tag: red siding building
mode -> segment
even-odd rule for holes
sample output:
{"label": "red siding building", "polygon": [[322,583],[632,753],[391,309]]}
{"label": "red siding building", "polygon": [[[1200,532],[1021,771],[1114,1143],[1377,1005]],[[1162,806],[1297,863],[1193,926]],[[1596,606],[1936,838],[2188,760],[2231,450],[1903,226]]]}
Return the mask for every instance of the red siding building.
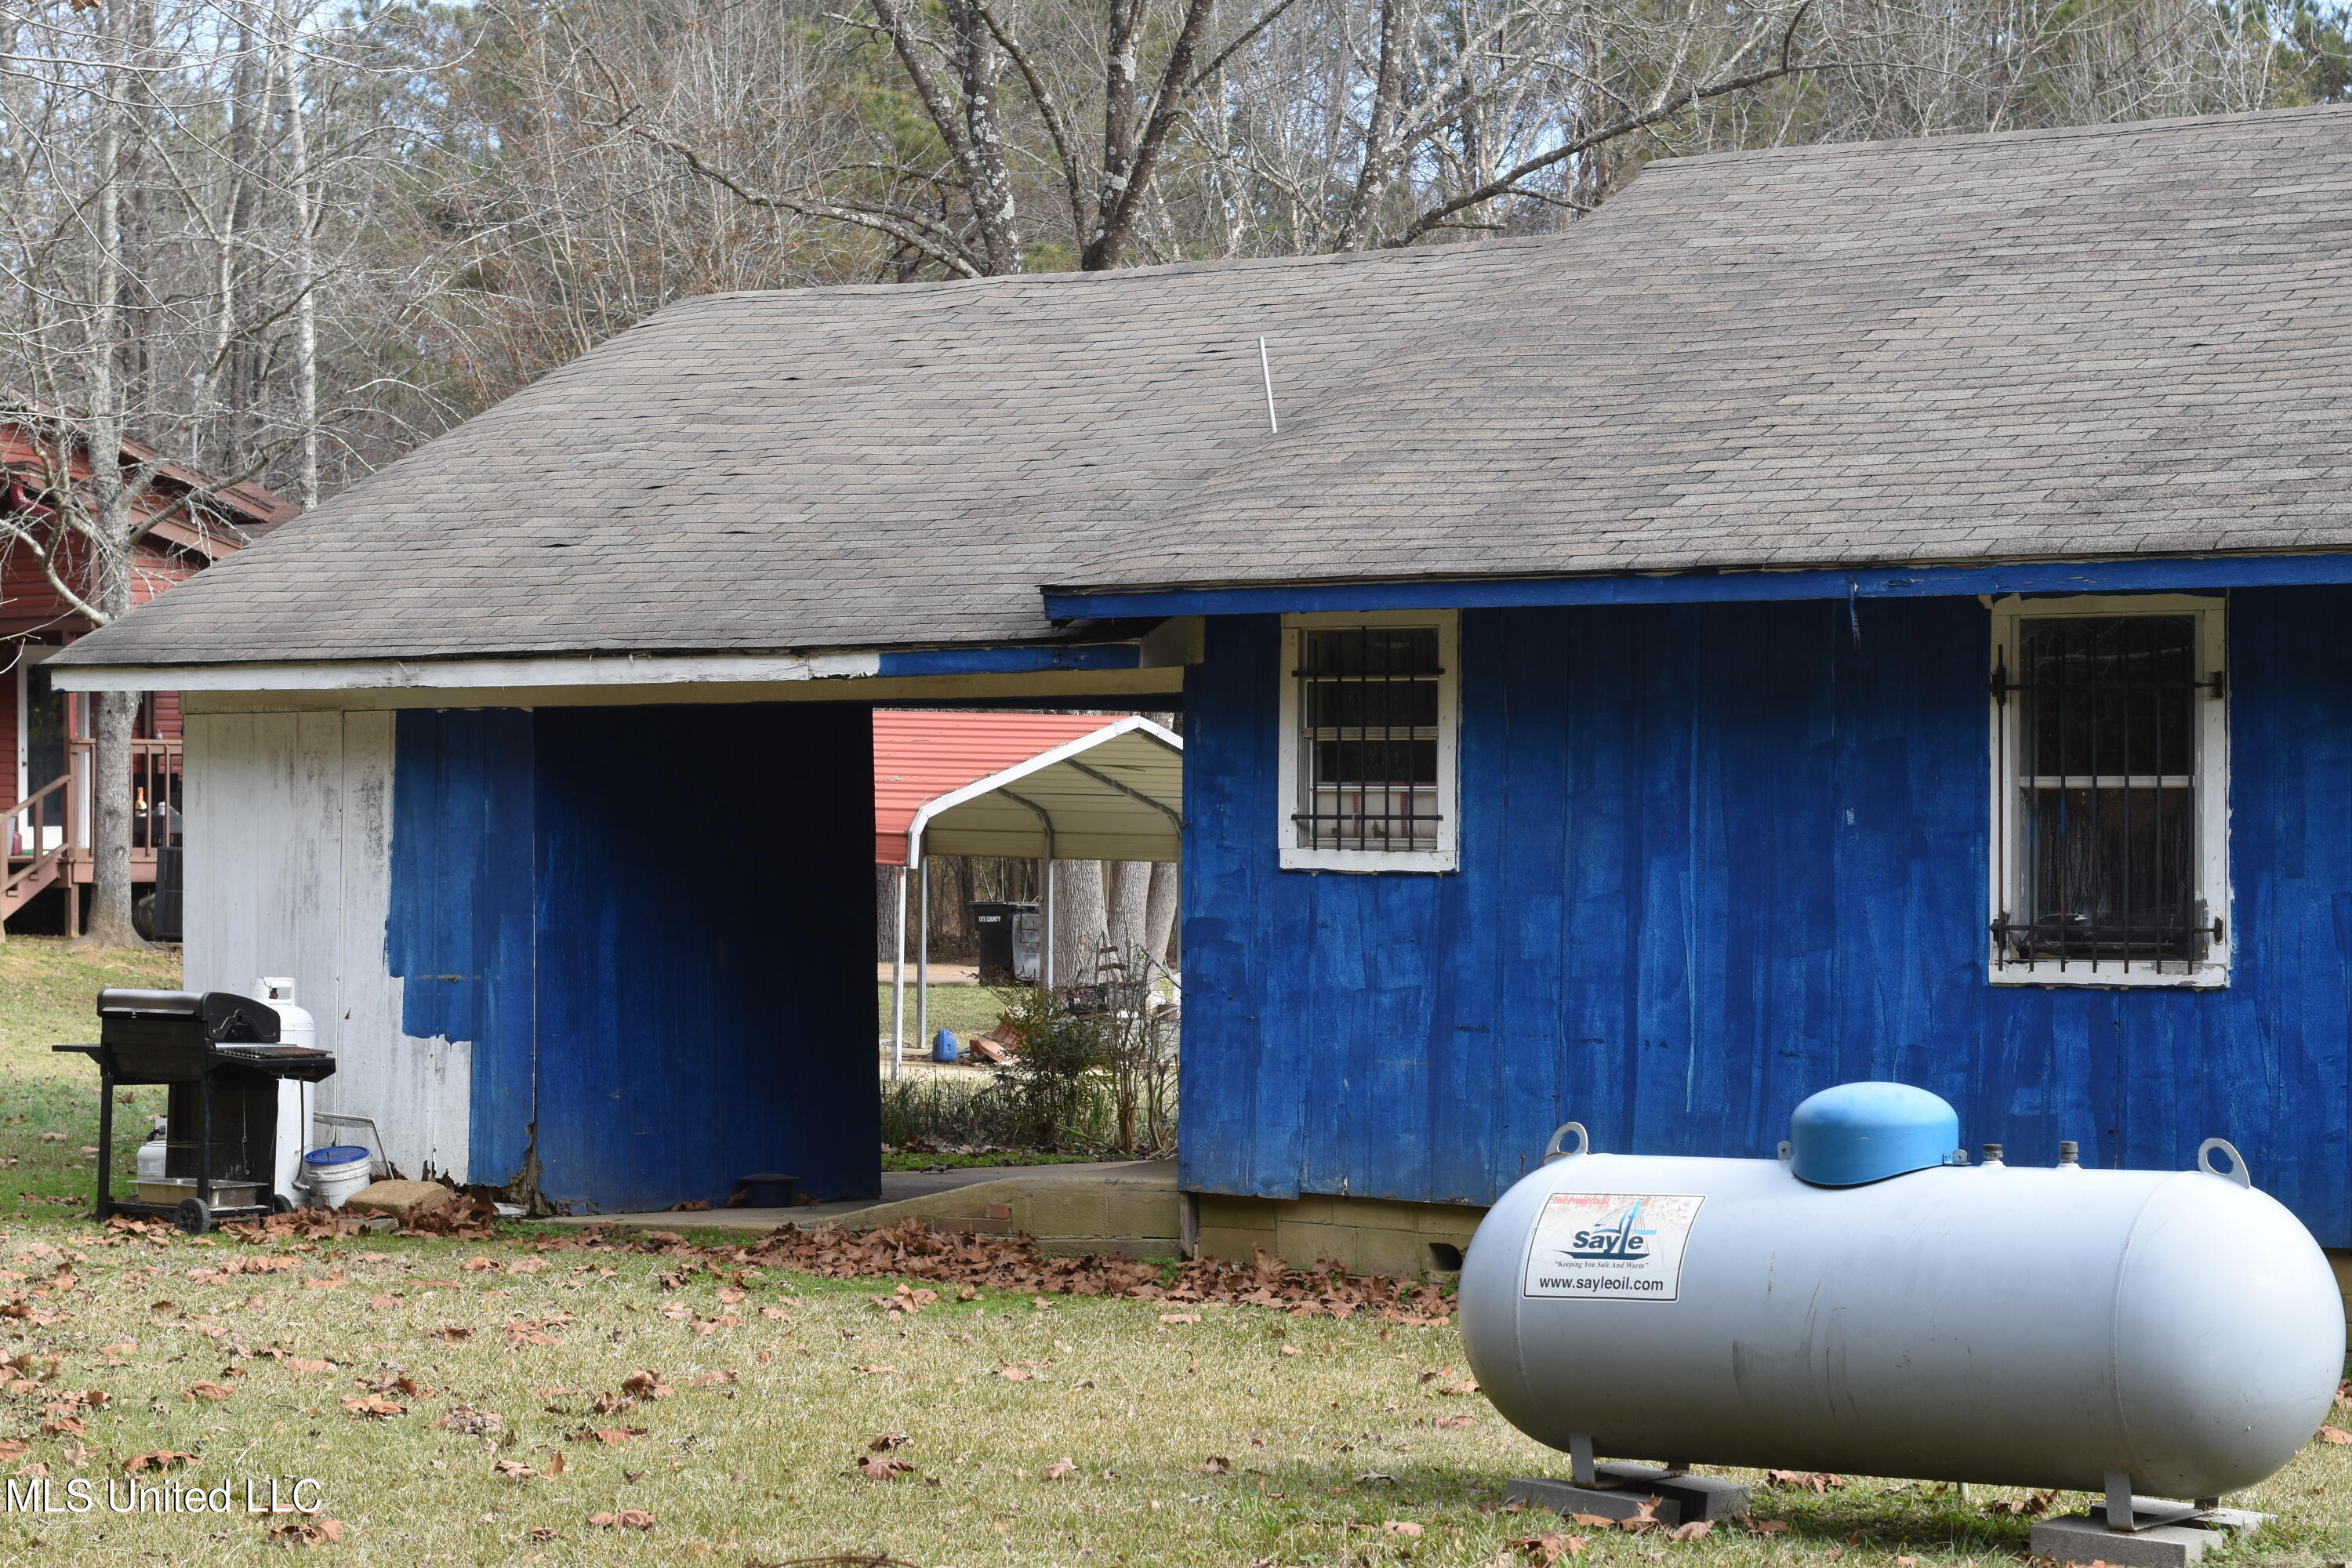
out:
{"label": "red siding building", "polygon": [[[88,886],[94,869],[88,851],[89,695],[53,692],[43,665],[51,655],[92,628],[76,600],[95,595],[95,576],[87,547],[69,539],[58,545],[53,440],[25,416],[0,417],[0,826],[8,856],[5,880],[0,882],[0,922],[21,913],[31,929],[79,930],[79,900],[68,907],[54,888]],[[181,464],[157,467],[139,502],[142,517],[157,520],[134,552],[132,594],[143,603],[295,515],[292,504],[253,483],[223,486]],[[182,724],[177,693],[147,693],[133,733],[133,882],[154,880],[157,850],[176,844]],[[153,453],[126,442],[127,461],[152,465]],[[76,487],[89,476],[86,452],[72,454]],[[57,559],[53,572],[43,557],[53,547]]]}

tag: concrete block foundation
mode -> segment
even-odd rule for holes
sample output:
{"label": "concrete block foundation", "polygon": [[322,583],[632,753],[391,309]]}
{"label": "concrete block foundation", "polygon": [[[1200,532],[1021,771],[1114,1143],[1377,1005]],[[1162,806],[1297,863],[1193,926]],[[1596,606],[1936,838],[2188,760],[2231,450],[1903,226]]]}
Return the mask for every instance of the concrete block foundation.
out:
{"label": "concrete block foundation", "polygon": [[1198,1251],[1206,1258],[1245,1263],[1258,1248],[1295,1268],[1308,1268],[1319,1262],[1337,1262],[1352,1274],[1415,1279],[1449,1276],[1460,1269],[1462,1255],[1486,1210],[1478,1206],[1307,1194],[1295,1199],[1269,1199],[1202,1193],[1193,1195],[1198,1215]]}
{"label": "concrete block foundation", "polygon": [[2067,1515],[2042,1521],[2032,1526],[2029,1548],[2031,1557],[2053,1559],[2063,1564],[2108,1563],[2119,1568],[2188,1568],[2211,1548],[2228,1540],[2222,1531],[2189,1525],[2160,1526],[2135,1532],[2108,1531],[2104,1521],[2085,1515]]}
{"label": "concrete block foundation", "polygon": [[1603,1463],[1595,1467],[1596,1486],[1589,1488],[1556,1479],[1517,1479],[1507,1484],[1506,1500],[1546,1509],[1564,1518],[1581,1513],[1618,1520],[1634,1517],[1653,1497],[1658,1500],[1653,1516],[1666,1527],[1696,1521],[1720,1521],[1745,1516],[1750,1508],[1748,1489],[1733,1481],[1627,1463]]}

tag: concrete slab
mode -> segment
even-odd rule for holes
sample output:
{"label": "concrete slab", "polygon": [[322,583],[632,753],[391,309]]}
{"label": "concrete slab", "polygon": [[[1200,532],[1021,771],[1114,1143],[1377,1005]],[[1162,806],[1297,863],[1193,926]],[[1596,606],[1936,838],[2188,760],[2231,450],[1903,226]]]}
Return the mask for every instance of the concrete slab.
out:
{"label": "concrete slab", "polygon": [[1581,1512],[1618,1521],[1634,1517],[1654,1495],[1658,1501],[1653,1515],[1663,1525],[1671,1527],[1685,1522],[1678,1503],[1658,1493],[1580,1488],[1565,1481],[1538,1478],[1514,1479],[1507,1484],[1506,1501],[1551,1510],[1564,1519]]}
{"label": "concrete slab", "polygon": [[2036,1522],[2030,1536],[2029,1555],[2053,1559],[2063,1564],[2108,1563],[2119,1568],[2186,1568],[2198,1562],[2208,1550],[2228,1540],[2222,1531],[2189,1525],[2167,1525],[2132,1532],[2110,1531],[2103,1518],[2070,1514]]}
{"label": "concrete slab", "polygon": [[849,1222],[853,1215],[870,1216],[856,1223],[880,1225],[903,1217],[908,1206],[948,1194],[1008,1181],[1114,1184],[1121,1189],[1163,1184],[1173,1194],[1174,1161],[1140,1161],[962,1168],[941,1172],[887,1172],[882,1173],[879,1197],[774,1209],[727,1208],[684,1212],[664,1211],[561,1216],[543,1223],[579,1226],[596,1225],[625,1229],[717,1230],[764,1232],[784,1224],[812,1225]]}
{"label": "concrete slab", "polygon": [[1580,1511],[1617,1519],[1631,1517],[1650,1496],[1662,1500],[1656,1517],[1665,1523],[1727,1521],[1749,1513],[1749,1489],[1739,1482],[1626,1462],[1605,1462],[1593,1467],[1598,1487],[1583,1488],[1568,1481],[1548,1479],[1514,1479],[1507,1488],[1507,1500],[1544,1507],[1564,1516]]}

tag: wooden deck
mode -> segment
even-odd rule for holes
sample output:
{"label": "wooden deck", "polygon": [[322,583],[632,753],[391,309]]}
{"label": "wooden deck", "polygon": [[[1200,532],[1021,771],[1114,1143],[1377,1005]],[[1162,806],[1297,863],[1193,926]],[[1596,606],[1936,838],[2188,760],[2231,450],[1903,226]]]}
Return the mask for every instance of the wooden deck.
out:
{"label": "wooden deck", "polygon": [[[79,737],[67,742],[67,771],[39,785],[0,816],[6,851],[6,877],[0,884],[0,934],[5,934],[5,923],[40,893],[61,883],[79,889],[95,881],[95,857],[90,832],[93,740]],[[134,887],[156,881],[159,851],[179,844],[183,742],[175,739],[136,739],[131,742],[131,877]],[[65,935],[79,934],[79,900],[66,902]]]}

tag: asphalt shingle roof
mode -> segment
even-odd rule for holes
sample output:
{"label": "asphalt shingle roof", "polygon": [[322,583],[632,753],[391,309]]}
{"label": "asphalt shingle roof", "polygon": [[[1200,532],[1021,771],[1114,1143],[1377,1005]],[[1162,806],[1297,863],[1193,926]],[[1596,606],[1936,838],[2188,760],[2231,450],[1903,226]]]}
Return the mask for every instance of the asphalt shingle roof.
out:
{"label": "asphalt shingle roof", "polygon": [[[2352,546],[2352,110],[2315,110],[2024,134],[1800,149],[1654,163],[1629,192],[1561,237],[1290,261],[704,297],[670,307],[88,640],[64,657],[79,664],[173,664],[599,651],[814,649],[1042,637],[1039,588],[1880,563]],[[1281,431],[1268,434],[1256,340],[1268,339]]]}

